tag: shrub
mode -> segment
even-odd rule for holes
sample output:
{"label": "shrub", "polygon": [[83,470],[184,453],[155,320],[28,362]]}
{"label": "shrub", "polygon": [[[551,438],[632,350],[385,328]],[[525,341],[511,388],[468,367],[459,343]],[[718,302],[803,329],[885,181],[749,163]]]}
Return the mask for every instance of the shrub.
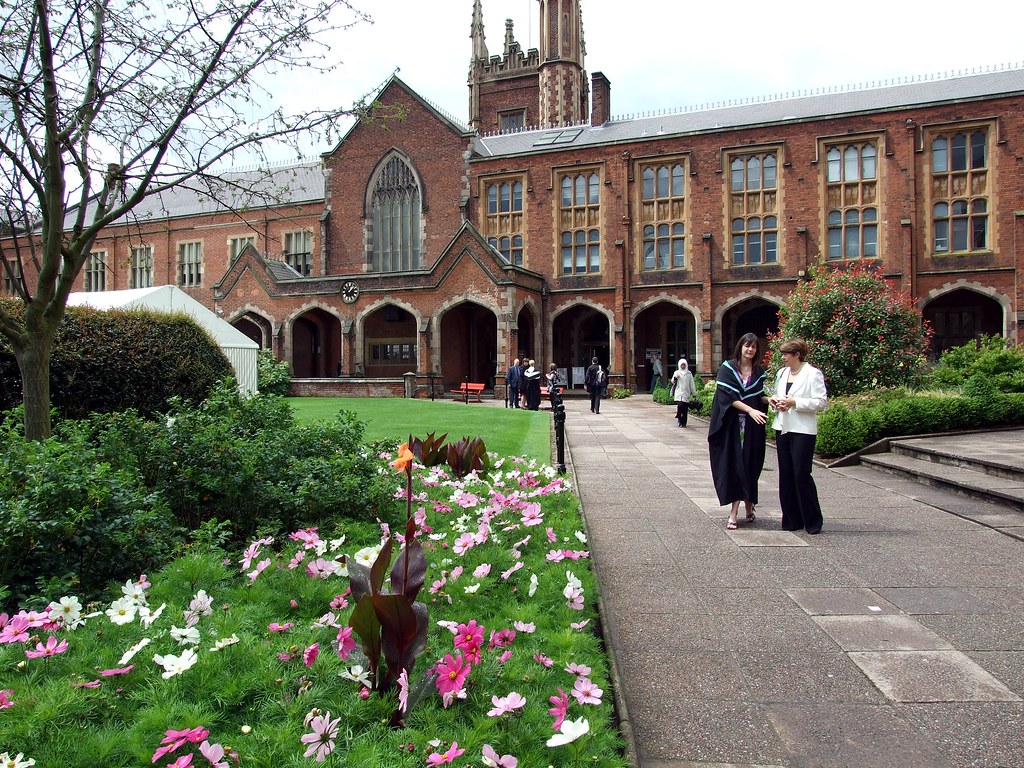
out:
{"label": "shrub", "polygon": [[283,396],[287,395],[291,377],[289,366],[285,361],[278,362],[270,350],[260,349],[257,354],[257,366],[258,390],[262,393]]}
{"label": "shrub", "polygon": [[803,337],[809,346],[809,359],[823,371],[831,397],[874,388],[913,384],[922,377],[931,333],[909,294],[895,289],[866,266],[856,266],[848,270],[824,269],[814,272],[810,281],[799,284],[779,310],[779,332],[771,338],[772,367],[779,368],[782,364],[778,348],[785,339]]}
{"label": "shrub", "polygon": [[674,405],[674,401],[669,388],[659,384],[655,388],[653,394],[653,400],[657,403],[669,405]]}
{"label": "shrub", "polygon": [[938,364],[929,375],[929,381],[938,386],[961,386],[975,377],[982,377],[991,382],[995,390],[1003,392],[1024,392],[1024,346],[1015,346],[1003,337],[988,336],[942,353]]}
{"label": "shrub", "polygon": [[175,552],[183,534],[162,497],[144,486],[136,473],[112,466],[87,439],[87,430],[74,430],[72,421],[64,423],[62,434],[43,442],[24,440],[19,423],[12,414],[3,425],[5,445],[0,457],[0,583],[6,583],[15,600],[35,592],[50,598],[68,584],[90,598],[100,593],[110,581],[163,566]]}
{"label": "shrub", "polygon": [[828,456],[839,456],[852,453],[865,445],[865,432],[863,424],[851,412],[841,405],[832,405],[818,416],[818,432],[815,449],[817,453]]}
{"label": "shrub", "polygon": [[612,386],[609,391],[610,397],[613,399],[622,399],[630,397],[633,393],[629,388],[620,386]]}
{"label": "shrub", "polygon": [[[133,408],[144,414],[155,414],[165,411],[172,395],[193,403],[201,402],[222,379],[233,376],[233,371],[226,357],[211,337],[187,315],[144,311],[100,311],[84,307],[69,307],[56,335],[51,361],[51,404],[63,418],[81,418],[93,412],[112,412]],[[8,409],[21,402],[21,377],[13,351],[4,340],[0,340],[0,408]],[[6,300],[5,309],[19,315],[23,308],[20,302]]]}

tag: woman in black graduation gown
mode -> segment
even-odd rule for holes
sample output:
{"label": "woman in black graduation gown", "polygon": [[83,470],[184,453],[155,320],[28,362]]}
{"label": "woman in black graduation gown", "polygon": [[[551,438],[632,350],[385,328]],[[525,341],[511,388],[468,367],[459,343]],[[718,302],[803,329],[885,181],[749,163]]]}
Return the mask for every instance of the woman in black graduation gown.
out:
{"label": "woman in black graduation gown", "polygon": [[523,375],[526,404],[526,408],[530,410],[539,410],[541,395],[540,391],[541,387],[541,372],[535,368],[535,360],[528,360],[528,366]]}
{"label": "woman in black graduation gown", "polygon": [[765,424],[768,417],[763,407],[768,401],[765,391],[765,369],[760,365],[761,355],[759,340],[755,334],[747,333],[738,340],[732,359],[724,361],[718,372],[716,391],[712,406],[708,436],[711,468],[716,492],[721,505],[732,504],[727,528],[734,529],[738,526],[737,516],[740,502],[744,502],[747,524],[756,520],[754,509],[758,499],[758,481],[765,458]]}

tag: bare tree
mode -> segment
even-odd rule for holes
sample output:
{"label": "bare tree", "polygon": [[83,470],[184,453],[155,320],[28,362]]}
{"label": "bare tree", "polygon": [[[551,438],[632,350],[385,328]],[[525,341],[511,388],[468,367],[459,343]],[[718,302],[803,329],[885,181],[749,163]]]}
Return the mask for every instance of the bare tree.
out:
{"label": "bare tree", "polygon": [[[144,198],[178,186],[192,186],[217,196],[217,172],[241,152],[261,153],[269,141],[296,147],[313,135],[330,142],[341,118],[362,109],[360,104],[328,109],[320,105],[294,114],[268,106],[273,100],[260,84],[264,77],[292,69],[330,71],[325,33],[370,20],[344,0],[169,0],[154,4],[139,0],[5,0],[0,33],[0,248],[2,271],[25,303],[23,315],[0,310],[0,333],[12,347],[22,375],[26,436],[40,440],[51,434],[49,370],[53,341],[69,295],[101,229],[127,216]],[[39,274],[34,287],[25,278],[26,272]]]}

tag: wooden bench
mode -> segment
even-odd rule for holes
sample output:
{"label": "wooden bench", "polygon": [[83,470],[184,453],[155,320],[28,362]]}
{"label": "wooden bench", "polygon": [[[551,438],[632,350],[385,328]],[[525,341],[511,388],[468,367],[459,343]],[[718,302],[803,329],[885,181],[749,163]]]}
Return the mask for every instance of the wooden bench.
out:
{"label": "wooden bench", "polygon": [[[543,385],[540,390],[542,397],[548,396],[549,392],[549,388]],[[565,389],[565,385],[557,385],[556,388],[558,394],[562,394]]]}
{"label": "wooden bench", "polygon": [[459,395],[460,397],[467,398],[467,396],[473,396],[476,402],[482,402],[481,394],[486,384],[469,382],[460,384],[458,388],[449,390],[451,394]]}

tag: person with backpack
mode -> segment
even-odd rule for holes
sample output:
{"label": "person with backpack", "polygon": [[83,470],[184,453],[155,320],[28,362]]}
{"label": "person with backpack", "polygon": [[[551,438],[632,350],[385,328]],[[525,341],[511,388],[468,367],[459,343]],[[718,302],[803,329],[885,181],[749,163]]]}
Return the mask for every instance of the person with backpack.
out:
{"label": "person with backpack", "polygon": [[603,368],[599,364],[598,358],[594,355],[585,375],[584,382],[586,388],[590,395],[591,405],[591,411],[594,413],[600,413],[600,402],[603,391],[607,384],[607,375]]}

